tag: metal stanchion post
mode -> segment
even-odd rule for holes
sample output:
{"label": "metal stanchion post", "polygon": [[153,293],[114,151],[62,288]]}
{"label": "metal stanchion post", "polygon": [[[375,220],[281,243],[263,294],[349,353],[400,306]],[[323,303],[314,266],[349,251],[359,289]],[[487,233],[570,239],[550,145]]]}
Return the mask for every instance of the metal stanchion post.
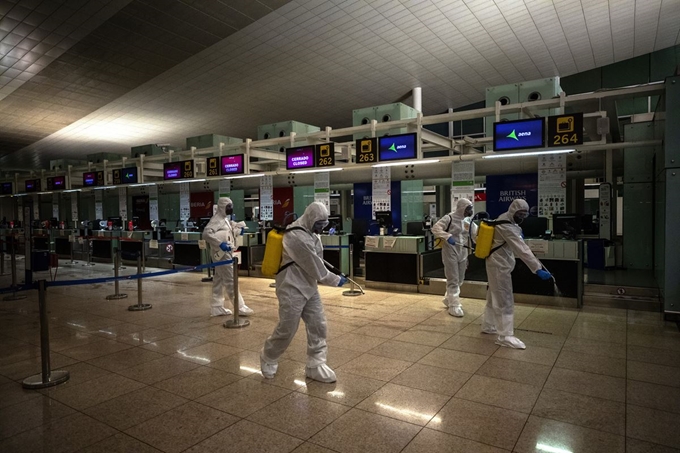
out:
{"label": "metal stanchion post", "polygon": [[142,273],[141,254],[138,254],[137,261],[137,273],[138,277],[137,281],[138,291],[138,304],[129,306],[128,309],[130,311],[144,311],[152,308],[152,304],[144,304],[143,301],[142,278],[141,279]]}
{"label": "metal stanchion post", "polygon": [[114,282],[115,293],[111,295],[106,296],[106,300],[116,300],[123,299],[128,297],[128,295],[119,293],[119,283],[118,279],[119,275],[119,268],[118,264],[120,259],[120,251],[118,248],[114,248],[114,276],[116,279]]}
{"label": "metal stanchion post", "polygon": [[74,246],[75,234],[73,234],[69,237],[70,249],[70,255],[71,261],[68,263],[65,264],[68,265],[72,266],[77,264],[77,263],[74,259]]}
{"label": "metal stanchion post", "polygon": [[0,249],[0,275],[6,275],[5,272],[5,256],[4,251],[1,251]]}
{"label": "metal stanchion post", "polygon": [[234,284],[233,305],[234,311],[233,309],[234,320],[228,320],[222,325],[226,328],[242,328],[250,325],[250,320],[240,319],[239,316],[239,303],[238,272],[238,258],[234,256],[233,261],[233,278]]}
{"label": "metal stanchion post", "polygon": [[22,386],[27,389],[38,389],[55,386],[68,381],[70,376],[68,371],[62,370],[58,370],[52,371],[50,365],[50,355],[49,332],[46,296],[46,284],[45,280],[38,281],[39,291],[39,305],[41,337],[41,357],[42,369],[40,374],[34,375],[24,379]]}
{"label": "metal stanchion post", "polygon": [[355,289],[355,285],[353,271],[354,271],[353,256],[353,244],[350,244],[349,258],[350,266],[350,275],[349,279],[351,286],[349,290],[343,291],[343,296],[348,296],[352,297],[361,295],[363,292],[359,290]]}
{"label": "metal stanchion post", "polygon": [[[11,288],[17,288],[17,283],[16,254],[15,249],[13,243],[11,254],[11,269],[12,281]],[[22,294],[18,294],[15,292],[11,295],[7,296],[2,299],[5,301],[12,301],[23,300],[28,296]]]}
{"label": "metal stanchion post", "polygon": [[[211,282],[213,281],[213,277],[211,274],[212,268],[208,266],[207,270],[208,276],[201,279],[202,282]],[[211,254],[209,253],[207,248],[203,250],[206,255],[206,263],[208,263],[212,262]]]}
{"label": "metal stanchion post", "polygon": [[85,238],[85,240],[87,244],[87,262],[82,266],[88,266],[86,267],[93,266],[96,264],[91,262],[91,243],[89,238]]}

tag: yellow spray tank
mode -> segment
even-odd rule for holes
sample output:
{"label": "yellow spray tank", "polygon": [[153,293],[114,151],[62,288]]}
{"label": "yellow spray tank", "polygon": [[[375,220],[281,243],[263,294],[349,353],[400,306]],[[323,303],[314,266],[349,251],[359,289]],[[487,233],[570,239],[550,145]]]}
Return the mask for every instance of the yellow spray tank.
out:
{"label": "yellow spray tank", "polygon": [[261,269],[262,274],[267,277],[274,277],[279,271],[282,258],[283,246],[283,231],[279,231],[273,229],[268,233],[267,237],[264,256]]}
{"label": "yellow spray tank", "polygon": [[478,258],[485,259],[494,252],[493,245],[494,234],[496,225],[512,223],[510,221],[504,220],[482,220],[478,228],[478,232],[474,254]]}

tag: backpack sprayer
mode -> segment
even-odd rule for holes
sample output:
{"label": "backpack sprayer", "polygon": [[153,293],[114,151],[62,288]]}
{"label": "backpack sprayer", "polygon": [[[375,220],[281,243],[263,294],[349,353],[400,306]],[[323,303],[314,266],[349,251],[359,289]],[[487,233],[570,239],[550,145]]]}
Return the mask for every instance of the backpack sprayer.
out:
{"label": "backpack sprayer", "polygon": [[324,264],[328,270],[335,274],[343,277],[353,284],[358,287],[361,292],[362,295],[365,294],[363,288],[350,278],[347,276],[343,274],[341,270],[335,267],[327,261],[323,260]]}

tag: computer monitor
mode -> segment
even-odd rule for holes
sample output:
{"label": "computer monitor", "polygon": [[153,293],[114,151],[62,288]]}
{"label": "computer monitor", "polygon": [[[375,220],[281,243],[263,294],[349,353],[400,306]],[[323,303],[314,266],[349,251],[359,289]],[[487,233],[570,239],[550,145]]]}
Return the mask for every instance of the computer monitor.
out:
{"label": "computer monitor", "polygon": [[112,222],[112,227],[122,229],[123,227],[122,217],[109,217],[107,220]]}
{"label": "computer monitor", "polygon": [[392,215],[391,211],[377,211],[375,212],[376,220],[381,226],[388,227],[388,228],[392,226]]}
{"label": "computer monitor", "polygon": [[530,216],[523,220],[523,222],[519,225],[522,229],[525,238],[538,238],[543,236],[548,228],[548,219],[544,217],[532,217]]}
{"label": "computer monitor", "polygon": [[553,232],[555,236],[560,236],[566,238],[573,238],[581,232],[580,221],[580,217],[576,214],[553,214]]}

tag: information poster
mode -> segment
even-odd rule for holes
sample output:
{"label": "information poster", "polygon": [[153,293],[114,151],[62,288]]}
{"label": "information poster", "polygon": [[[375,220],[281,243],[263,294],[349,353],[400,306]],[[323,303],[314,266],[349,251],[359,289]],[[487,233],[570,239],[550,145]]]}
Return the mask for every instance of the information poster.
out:
{"label": "information poster", "polygon": [[372,218],[375,219],[375,213],[381,211],[391,211],[391,174],[390,167],[379,167],[373,168],[372,183]]}
{"label": "information poster", "polygon": [[180,218],[183,222],[190,218],[190,210],[191,212],[190,203],[190,183],[182,182],[180,185]]}
{"label": "information poster", "polygon": [[[124,223],[128,221],[127,202],[127,187],[119,187],[119,215]],[[126,229],[126,225],[123,225],[124,229]]]}
{"label": "information poster", "polygon": [[260,220],[270,221],[273,220],[273,180],[272,175],[264,175],[260,180]]}
{"label": "information poster", "polygon": [[566,154],[552,154],[546,155],[538,156],[538,216],[543,217],[552,218],[553,214],[566,213]]}
{"label": "information poster", "polygon": [[475,169],[474,162],[453,162],[452,165],[451,200],[451,209],[454,211],[457,201],[464,198],[474,202],[474,189]]}
{"label": "information poster", "polygon": [[159,221],[158,196],[158,188],[156,185],[148,186],[149,200],[149,212],[150,220],[154,220]]}
{"label": "information poster", "polygon": [[52,196],[52,217],[58,219],[60,219],[59,214],[59,193],[53,193]]}
{"label": "information poster", "polygon": [[71,195],[71,220],[74,222],[78,222],[79,218],[78,207],[78,193],[76,192],[72,192]]}
{"label": "information poster", "polygon": [[219,181],[219,197],[229,197],[231,192],[231,181],[226,179],[224,179]]}
{"label": "information poster", "polygon": [[94,191],[95,199],[95,215],[96,219],[102,219],[103,217],[103,205],[102,201],[103,197],[102,190],[96,190]]}
{"label": "information poster", "polygon": [[33,206],[33,219],[35,220],[39,220],[40,218],[40,199],[39,195],[35,194],[32,196]]}
{"label": "information poster", "polygon": [[320,202],[324,204],[330,212],[330,187],[329,172],[319,172],[314,175],[314,201]]}

